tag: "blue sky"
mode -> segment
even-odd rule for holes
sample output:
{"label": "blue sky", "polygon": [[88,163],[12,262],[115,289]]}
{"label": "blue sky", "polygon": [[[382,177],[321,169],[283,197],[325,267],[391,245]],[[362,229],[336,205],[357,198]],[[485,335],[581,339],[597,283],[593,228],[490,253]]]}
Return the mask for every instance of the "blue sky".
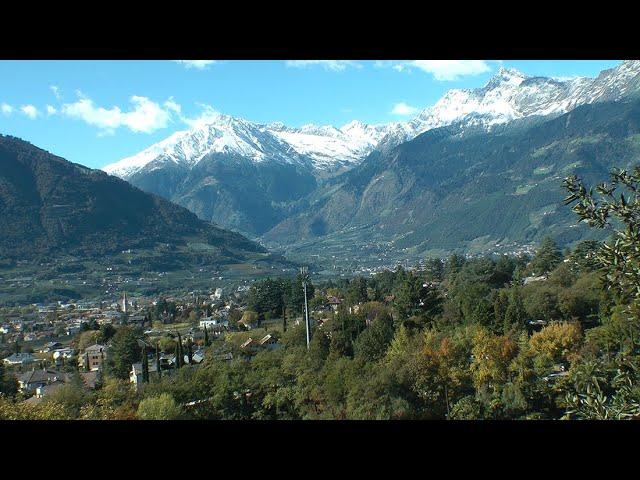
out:
{"label": "blue sky", "polygon": [[432,105],[449,89],[481,87],[502,66],[515,68],[527,74],[558,77],[595,76],[602,70],[616,66],[620,61],[200,61],[0,61],[0,133],[18,136],[69,160],[98,168],[135,153],[179,130],[187,128],[190,123],[211,109],[257,122],[281,121],[290,126],[300,126],[307,123],[341,125],[353,120],[378,123],[411,118],[415,110]]}

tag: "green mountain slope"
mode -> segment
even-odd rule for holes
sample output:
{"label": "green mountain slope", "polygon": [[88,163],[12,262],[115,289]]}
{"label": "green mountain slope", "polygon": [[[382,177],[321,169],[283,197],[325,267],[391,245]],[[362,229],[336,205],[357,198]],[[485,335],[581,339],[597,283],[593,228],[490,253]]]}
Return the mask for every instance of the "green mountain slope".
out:
{"label": "green mountain slope", "polygon": [[264,248],[240,235],[220,228],[199,219],[191,212],[154,195],[145,193],[126,182],[98,170],[93,170],[67,161],[14,137],[0,136],[0,252],[0,257],[26,259],[44,255],[70,254],[84,256],[98,256],[130,248],[147,249],[160,244],[172,250],[190,244],[205,245],[211,261],[225,262],[246,260],[250,257],[267,255]]}
{"label": "green mountain slope", "polygon": [[387,152],[374,152],[358,167],[326,183],[309,201],[309,206],[297,215],[280,223],[263,237],[269,243],[317,250],[348,237],[350,243],[391,242],[387,248],[396,252],[419,254],[423,252],[464,248],[471,250],[492,250],[499,246],[534,243],[549,233],[562,243],[570,243],[588,235],[587,230],[577,225],[575,216],[563,204],[562,178],[574,172],[591,183],[603,179],[612,166],[624,167],[640,161],[640,100],[631,99],[625,101],[587,105],[552,119],[532,119],[496,127],[490,133],[466,130],[456,125],[430,131]]}

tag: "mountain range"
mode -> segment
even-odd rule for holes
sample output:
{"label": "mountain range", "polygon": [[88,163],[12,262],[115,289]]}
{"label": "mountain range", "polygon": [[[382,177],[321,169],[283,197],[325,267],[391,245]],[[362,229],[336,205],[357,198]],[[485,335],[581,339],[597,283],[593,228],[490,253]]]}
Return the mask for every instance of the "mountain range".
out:
{"label": "mountain range", "polygon": [[144,190],[174,201],[205,219],[265,242],[269,246],[317,245],[344,240],[364,244],[375,239],[398,251],[418,253],[459,247],[482,248],[533,241],[550,232],[569,242],[582,237],[585,231],[568,223],[571,217],[559,208],[561,176],[573,172],[600,178],[609,167],[635,161],[635,113],[633,100],[640,89],[640,61],[627,61],[592,78],[580,77],[566,79],[528,76],[514,69],[501,68],[482,88],[453,90],[406,122],[372,125],[354,121],[341,127],[308,125],[296,129],[280,123],[262,124],[220,114],[186,131],[179,132],[133,156],[103,168]]}

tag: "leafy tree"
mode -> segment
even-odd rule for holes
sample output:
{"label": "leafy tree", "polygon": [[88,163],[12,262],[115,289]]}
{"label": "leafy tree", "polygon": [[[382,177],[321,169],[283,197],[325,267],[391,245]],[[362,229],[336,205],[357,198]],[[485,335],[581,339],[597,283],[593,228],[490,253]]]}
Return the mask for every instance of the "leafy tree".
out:
{"label": "leafy tree", "polygon": [[358,337],[355,343],[354,348],[356,356],[364,359],[369,362],[377,360],[383,357],[394,336],[393,321],[390,316],[382,316],[375,319],[370,327],[366,328]]}
{"label": "leafy tree", "polygon": [[548,358],[553,362],[569,362],[572,356],[576,354],[581,344],[582,336],[580,325],[574,322],[564,322],[560,323],[555,323],[547,326],[540,331],[533,334],[529,342],[531,352],[535,355],[543,355]]}
{"label": "leafy tree", "polygon": [[18,390],[18,384],[17,380],[13,375],[9,375],[5,370],[4,363],[0,361],[0,397],[4,396],[9,397],[14,397]]}
{"label": "leafy tree", "polygon": [[402,283],[394,291],[394,304],[401,318],[405,318],[418,315],[423,315],[427,318],[432,318],[441,311],[442,300],[436,288],[426,286],[424,281],[416,275],[408,274]]}
{"label": "leafy tree", "polygon": [[603,265],[606,272],[605,280],[607,287],[614,290],[622,299],[640,301],[640,228],[640,197],[637,192],[640,187],[640,166],[635,166],[631,172],[621,169],[613,169],[610,174],[610,184],[602,183],[597,186],[595,196],[592,187],[588,190],[577,176],[573,175],[565,179],[564,186],[568,193],[564,204],[572,205],[572,210],[580,216],[580,221],[600,229],[612,226],[612,216],[616,223],[611,240],[603,243],[601,248],[596,251],[596,259]]}
{"label": "leafy tree", "polygon": [[172,396],[166,393],[153,397],[146,398],[139,403],[136,416],[139,420],[176,420],[182,418],[183,414],[183,410],[175,401]]}

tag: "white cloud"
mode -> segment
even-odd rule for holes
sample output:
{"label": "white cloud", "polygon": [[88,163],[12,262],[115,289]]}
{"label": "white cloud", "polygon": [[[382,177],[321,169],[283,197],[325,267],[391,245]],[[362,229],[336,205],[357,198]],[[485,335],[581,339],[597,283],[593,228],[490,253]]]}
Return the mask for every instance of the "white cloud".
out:
{"label": "white cloud", "polygon": [[471,76],[480,74],[491,71],[491,67],[485,61],[479,60],[416,60],[408,62],[407,66],[416,68],[432,74],[436,80],[445,81],[452,81],[464,76]]}
{"label": "white cloud", "polygon": [[2,103],[1,105],[0,103],[0,110],[4,115],[9,116],[13,111],[13,107],[10,105],[6,103]]}
{"label": "white cloud", "polygon": [[183,65],[188,69],[192,69],[203,70],[218,62],[214,60],[176,60],[174,61]]}
{"label": "white cloud", "polygon": [[411,115],[417,112],[419,109],[415,107],[409,105],[404,102],[398,102],[400,103],[396,103],[390,113],[397,115]]}
{"label": "white cloud", "polygon": [[46,105],[46,111],[48,115],[54,115],[56,112],[57,114],[57,109],[54,107],[50,105]]}
{"label": "white cloud", "polygon": [[166,101],[164,103],[165,108],[179,114],[181,113],[181,105],[180,105],[174,101],[173,97],[171,97]]}
{"label": "white cloud", "polygon": [[201,125],[206,124],[217,118],[222,114],[213,107],[207,104],[198,103],[202,110],[202,112],[196,117],[191,118],[182,116],[180,118],[183,122],[191,127],[197,127]]}
{"label": "white cloud", "polygon": [[70,117],[79,119],[100,129],[102,135],[114,133],[117,128],[125,127],[134,132],[152,133],[153,131],[167,127],[173,113],[180,106],[170,99],[165,103],[164,107],[146,97],[138,96],[133,96],[129,99],[133,107],[128,111],[123,111],[117,106],[108,109],[96,106],[92,100],[77,91],[79,98],[76,102],[64,104],[61,109],[62,113]]}
{"label": "white cloud", "polygon": [[52,85],[49,87],[52,92],[56,98],[56,99],[60,100],[61,98],[59,87],[54,85]]}
{"label": "white cloud", "polygon": [[28,104],[30,105],[25,105],[21,107],[20,108],[23,114],[24,114],[31,119],[35,119],[39,114],[40,113],[35,106]]}
{"label": "white cloud", "polygon": [[409,72],[417,69],[431,74],[436,80],[443,81],[453,81],[465,76],[472,76],[491,71],[491,67],[486,61],[480,60],[411,60],[413,61],[391,62],[381,62],[377,64],[377,68],[388,67],[400,72]]}
{"label": "white cloud", "polygon": [[329,71],[339,72],[344,70],[349,67],[358,68],[362,68],[362,65],[356,62],[348,60],[290,60],[286,62],[286,67],[299,68],[306,68],[315,66],[319,66]]}

